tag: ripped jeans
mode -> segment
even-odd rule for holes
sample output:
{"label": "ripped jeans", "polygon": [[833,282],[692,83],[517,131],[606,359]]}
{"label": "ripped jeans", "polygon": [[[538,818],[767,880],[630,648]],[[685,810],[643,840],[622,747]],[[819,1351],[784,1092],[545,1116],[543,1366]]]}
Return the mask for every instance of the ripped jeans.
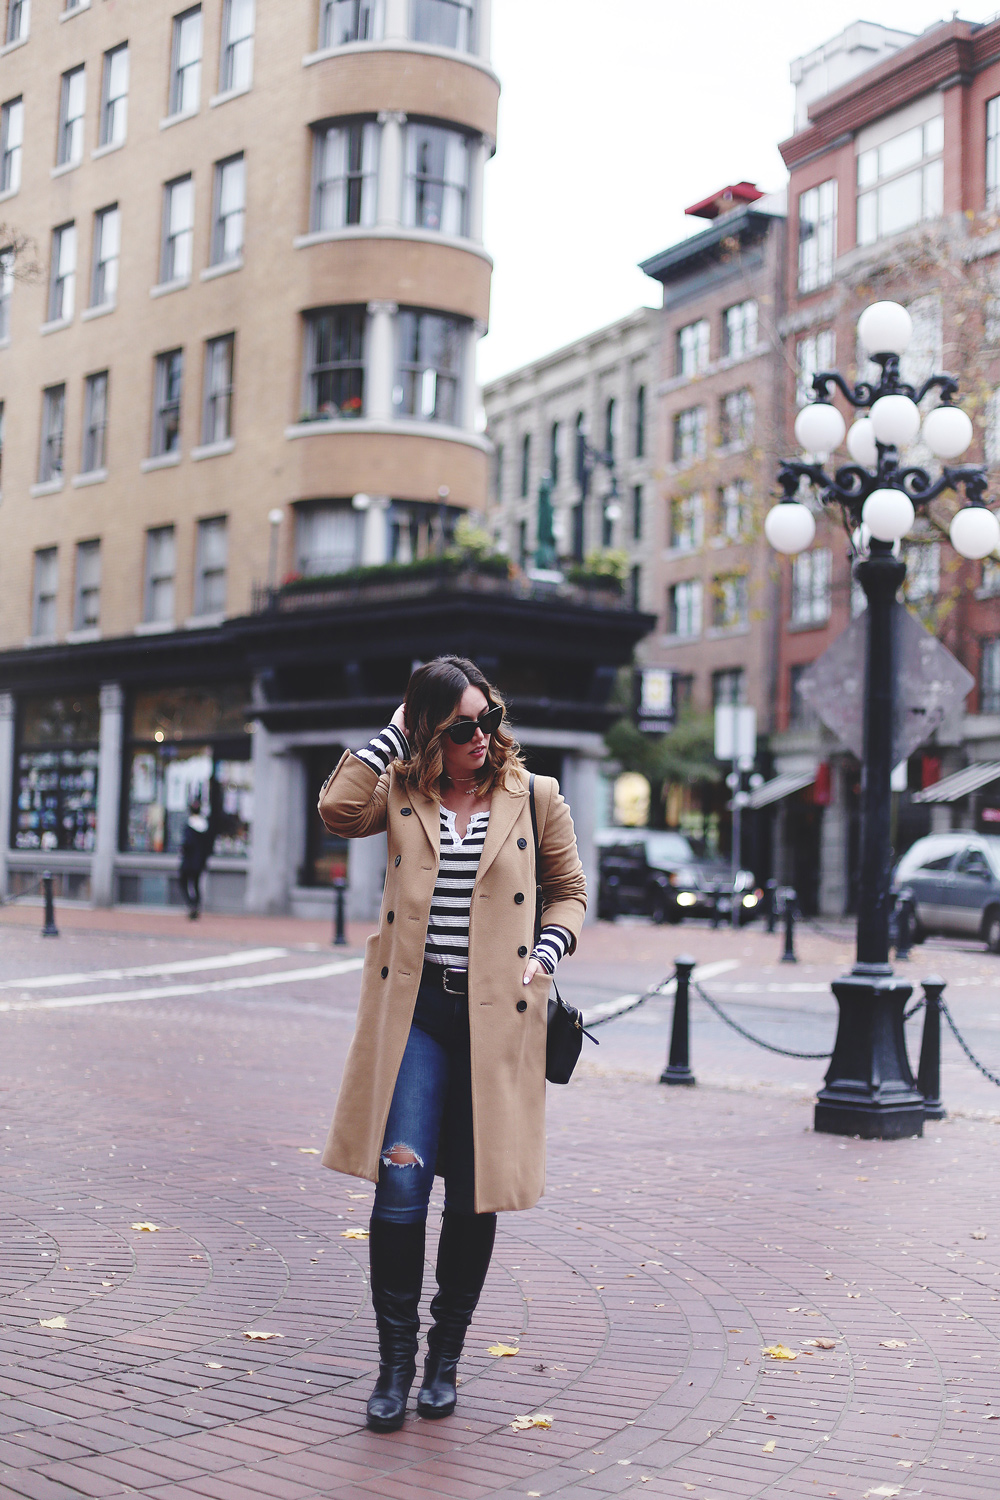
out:
{"label": "ripped jeans", "polygon": [[395,1223],[417,1223],[425,1220],[436,1169],[444,1175],[446,1208],[462,1214],[474,1214],[474,1160],[469,1029],[467,997],[447,994],[432,984],[420,984],[414,1016],[392,1098],[381,1156],[372,1217]]}

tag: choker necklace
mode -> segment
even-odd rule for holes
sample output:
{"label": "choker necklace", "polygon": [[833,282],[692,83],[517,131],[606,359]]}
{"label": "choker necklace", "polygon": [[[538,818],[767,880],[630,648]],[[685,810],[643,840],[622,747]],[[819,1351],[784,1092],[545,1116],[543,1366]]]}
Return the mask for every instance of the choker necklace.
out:
{"label": "choker necklace", "polygon": [[473,783],[471,787],[467,789],[463,788],[453,778],[449,778],[452,785],[459,794],[473,796],[477,795],[478,789],[475,778],[471,778]]}

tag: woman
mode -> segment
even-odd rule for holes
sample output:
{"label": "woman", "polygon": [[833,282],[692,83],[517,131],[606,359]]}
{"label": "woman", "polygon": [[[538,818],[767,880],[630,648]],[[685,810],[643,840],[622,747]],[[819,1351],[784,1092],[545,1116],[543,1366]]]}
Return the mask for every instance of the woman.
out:
{"label": "woman", "polygon": [[550,978],[561,955],[574,949],[586,908],[585,882],[569,811],[553,779],[540,777],[535,784],[543,926],[537,947],[533,944],[536,876],[527,776],[498,695],[471,660],[445,655],[415,670],[390,725],[361,750],[345,754],[321,793],[319,811],[328,830],[343,837],[388,833],[387,875],[378,931],[367,940],[358,1019],[323,1160],[324,1165],[377,1183],[369,1238],[372,1298],[379,1334],[380,1374],[367,1408],[369,1428],[389,1432],[401,1427],[415,1371],[428,1199],[435,1174],[445,1177],[445,1200],[424,1372],[416,1409],[425,1418],[447,1417],[456,1405],[456,1364],[490,1264],[498,1211],[531,1208],[543,1192],[546,1016]]}

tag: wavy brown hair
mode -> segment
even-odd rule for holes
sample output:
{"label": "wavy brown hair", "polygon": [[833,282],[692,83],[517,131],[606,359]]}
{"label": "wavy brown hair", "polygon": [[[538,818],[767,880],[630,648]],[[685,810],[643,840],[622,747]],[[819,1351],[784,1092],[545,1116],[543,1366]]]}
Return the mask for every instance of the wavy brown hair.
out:
{"label": "wavy brown hair", "polygon": [[510,730],[502,697],[470,659],[446,654],[419,667],[411,674],[404,699],[404,717],[412,755],[408,762],[395,761],[395,770],[405,783],[435,800],[440,800],[443,777],[442,737],[447,728],[460,720],[459,705],[466,688],[473,685],[481,690],[491,708],[504,707],[505,715],[498,730],[490,737],[486,758],[477,776],[477,793],[485,795],[496,787],[509,788],[518,784],[518,772],[524,765],[519,746]]}

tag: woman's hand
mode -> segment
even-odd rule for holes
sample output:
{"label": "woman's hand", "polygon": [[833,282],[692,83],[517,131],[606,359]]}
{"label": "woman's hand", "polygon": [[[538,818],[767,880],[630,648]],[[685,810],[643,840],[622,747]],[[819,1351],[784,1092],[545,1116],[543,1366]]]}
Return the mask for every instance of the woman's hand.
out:
{"label": "woman's hand", "polygon": [[528,963],[524,973],[522,983],[526,986],[531,983],[534,978],[541,973],[547,972],[542,964],[537,959],[531,958]]}
{"label": "woman's hand", "polygon": [[391,725],[397,728],[408,738],[404,714],[405,704],[400,704],[394,713],[390,721]]}

